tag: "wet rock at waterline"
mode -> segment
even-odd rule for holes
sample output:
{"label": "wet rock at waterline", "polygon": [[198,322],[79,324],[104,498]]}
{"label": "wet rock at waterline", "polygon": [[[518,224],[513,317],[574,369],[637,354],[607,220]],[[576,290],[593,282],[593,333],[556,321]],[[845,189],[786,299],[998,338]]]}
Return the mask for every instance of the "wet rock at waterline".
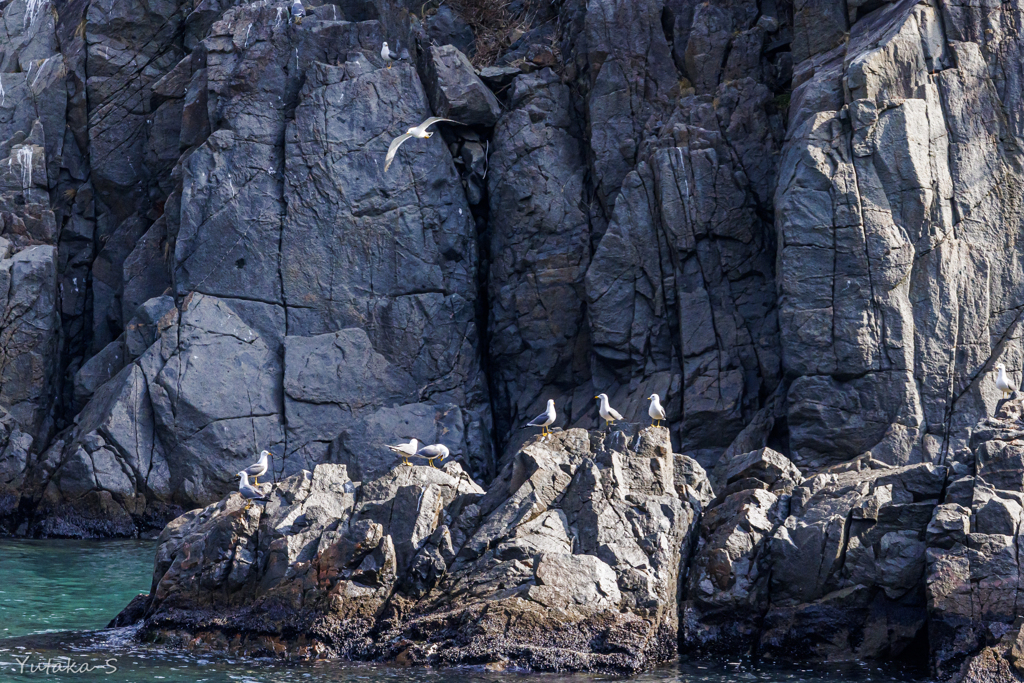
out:
{"label": "wet rock at waterline", "polygon": [[440,665],[487,664],[545,670],[639,670],[675,655],[680,574],[694,540],[706,478],[691,458],[672,453],[666,429],[648,428],[632,440],[620,431],[604,434],[575,429],[530,439],[484,491],[454,460],[439,468],[398,465],[371,481],[351,482],[346,466],[323,464],[285,479],[271,488],[270,503],[245,510],[238,494],[173,520],[160,536],[152,590],[143,607],[136,603],[120,621],[144,615],[141,634],[144,639],[185,646],[297,657],[330,655]]}

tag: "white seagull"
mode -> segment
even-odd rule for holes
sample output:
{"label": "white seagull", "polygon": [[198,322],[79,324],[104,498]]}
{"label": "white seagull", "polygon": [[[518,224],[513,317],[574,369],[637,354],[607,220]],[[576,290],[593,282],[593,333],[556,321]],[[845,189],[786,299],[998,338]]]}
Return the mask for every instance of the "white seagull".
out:
{"label": "white seagull", "polygon": [[390,144],[386,157],[384,171],[386,172],[393,161],[399,147],[407,140],[412,137],[423,139],[430,138],[434,132],[428,132],[427,128],[432,125],[439,122],[443,122],[460,123],[450,119],[438,117],[430,117],[419,125],[408,129],[407,132],[395,138]]}
{"label": "white seagull", "polygon": [[431,467],[436,467],[433,460],[438,459],[443,460],[448,457],[450,453],[448,448],[442,444],[431,444],[423,447],[415,453],[415,456],[427,459]]}
{"label": "white seagull", "polygon": [[1011,382],[1006,373],[1004,364],[1000,363],[995,366],[995,370],[999,372],[996,379],[996,385],[998,389],[1002,391],[1004,398],[1009,397],[1017,388]]}
{"label": "white seagull", "polygon": [[550,399],[547,402],[547,406],[545,411],[533,420],[526,426],[538,427],[542,427],[542,434],[546,435],[548,432],[548,427],[556,420],[556,413],[554,401]]}
{"label": "white seagull", "polygon": [[290,13],[295,24],[301,24],[302,21],[306,13],[301,0],[293,0],[293,1],[290,7]]}
{"label": "white seagull", "polygon": [[656,422],[655,426],[660,426],[660,421],[667,419],[665,411],[661,404],[658,394],[655,393],[650,396],[648,400],[651,401],[648,412],[650,417]]}
{"label": "white seagull", "polygon": [[408,466],[412,466],[412,464],[407,457],[416,455],[419,448],[419,443],[417,439],[413,438],[407,444],[393,445],[386,446],[392,451],[401,455],[404,464]]}
{"label": "white seagull", "polygon": [[244,509],[247,510],[253,505],[253,501],[258,500],[265,501],[269,500],[264,495],[261,490],[249,484],[247,472],[244,470],[237,473],[240,478],[238,491],[247,502]]}
{"label": "white seagull", "polygon": [[248,476],[254,477],[254,485],[259,486],[258,477],[264,475],[268,469],[268,461],[271,454],[266,450],[262,450],[257,462],[247,467],[243,472]]}
{"label": "white seagull", "polygon": [[380,54],[388,69],[392,68],[392,62],[399,59],[399,55],[390,49],[387,42],[383,42]]}
{"label": "white seagull", "polygon": [[612,422],[622,420],[622,416],[617,411],[610,407],[608,397],[606,394],[602,393],[594,397],[600,401],[599,408],[600,417],[605,420],[607,426]]}

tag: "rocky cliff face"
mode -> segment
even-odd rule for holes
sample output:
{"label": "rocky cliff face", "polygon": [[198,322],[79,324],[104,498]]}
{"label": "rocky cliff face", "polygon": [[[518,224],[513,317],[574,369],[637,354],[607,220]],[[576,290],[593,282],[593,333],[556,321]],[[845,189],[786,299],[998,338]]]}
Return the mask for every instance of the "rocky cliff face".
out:
{"label": "rocky cliff face", "polygon": [[174,520],[160,536],[151,594],[137,598],[118,619],[120,623],[145,618],[140,633],[144,639],[198,649],[228,649],[240,653],[295,657],[336,656],[446,665],[463,664],[553,670],[575,669],[636,671],[675,654],[681,572],[694,542],[697,518],[711,491],[705,473],[694,460],[671,452],[667,429],[651,427],[634,438],[618,431],[607,435],[575,429],[531,440],[511,458],[485,493],[454,461],[441,468],[397,466],[373,481],[351,482],[346,466],[325,464],[285,479],[267,492],[271,502],[246,508],[238,494]]}
{"label": "rocky cliff face", "polygon": [[[111,536],[152,532],[185,510],[206,507],[233,489],[233,473],[268,447],[276,482],[332,463],[354,481],[378,481],[395,463],[383,444],[410,437],[447,444],[469,477],[493,487],[530,435],[523,425],[554,398],[563,428],[595,427],[594,393],[605,392],[630,422],[643,418],[648,394],[665,396],[672,444],[709,470],[719,497],[702,521],[684,602],[683,639],[696,648],[736,647],[783,655],[813,616],[842,614],[855,656],[887,656],[915,644],[926,614],[932,646],[948,669],[960,654],[993,644],[1014,608],[978,613],[925,592],[923,576],[972,557],[975,534],[1016,537],[1005,523],[986,531],[979,510],[1020,493],[1020,483],[988,481],[993,493],[946,500],[980,473],[978,421],[994,413],[999,395],[988,371],[999,361],[1021,378],[1021,182],[1024,172],[1018,4],[857,0],[589,0],[404,4],[398,0],[316,0],[297,24],[281,2],[12,0],[0,9],[6,31],[0,45],[0,531],[38,536]],[[407,142],[386,174],[382,160],[392,137],[432,114],[459,119],[429,139]],[[751,452],[769,453],[759,476],[733,476]],[[385,69],[378,51],[384,39],[406,58]],[[835,658],[838,646],[809,639],[808,653]],[[821,562],[813,576],[788,558],[799,552]],[[966,544],[950,537],[971,516]]]}

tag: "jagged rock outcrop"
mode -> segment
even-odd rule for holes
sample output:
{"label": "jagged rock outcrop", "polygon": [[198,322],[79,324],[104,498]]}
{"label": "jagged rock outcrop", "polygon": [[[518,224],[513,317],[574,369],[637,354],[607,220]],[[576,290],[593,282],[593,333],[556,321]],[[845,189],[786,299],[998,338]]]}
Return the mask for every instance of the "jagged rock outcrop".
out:
{"label": "jagged rock outcrop", "polygon": [[681,647],[692,652],[735,656],[743,652],[769,660],[792,662],[906,658],[929,663],[937,680],[974,681],[1018,679],[1024,657],[1020,636],[1018,539],[1024,514],[1024,459],[1020,445],[1024,429],[1024,396],[1018,393],[974,427],[969,448],[959,449],[942,467],[928,463],[895,467],[865,455],[805,477],[786,457],[768,448],[734,457],[719,496],[705,507],[700,526],[700,541],[691,560],[680,626]]}
{"label": "jagged rock outcrop", "polygon": [[512,666],[543,670],[638,670],[675,654],[679,573],[693,543],[698,515],[709,491],[706,476],[692,459],[671,452],[667,429],[651,427],[633,438],[622,432],[604,434],[575,429],[529,440],[484,492],[453,460],[440,469],[397,465],[371,481],[351,482],[346,466],[322,464],[267,487],[268,503],[245,509],[238,494],[173,520],[160,536],[152,589],[118,617],[119,624],[143,617],[142,638],[185,646],[302,657],[332,655],[358,659],[394,659],[410,663]]}
{"label": "jagged rock outcrop", "polygon": [[965,659],[987,647],[997,648],[1016,638],[1019,624],[1019,577],[1021,573],[1017,547],[1024,510],[1024,453],[1020,446],[1022,402],[1019,393],[1013,400],[1002,404],[995,417],[986,419],[973,431],[970,449],[957,453],[942,504],[936,510],[928,528],[927,591],[930,611],[929,642],[933,652],[936,673],[947,678],[959,671],[982,666],[982,660],[965,665]]}
{"label": "jagged rock outcrop", "polygon": [[886,659],[898,656],[924,631],[928,614],[924,592],[925,532],[945,483],[945,468],[924,464],[896,468],[867,457],[805,478],[782,454],[766,449],[736,458],[724,493],[710,504],[701,524],[703,544],[692,561],[681,635],[684,646],[700,652],[727,654],[743,652],[781,661],[834,661],[846,659]]}
{"label": "jagged rock outcrop", "polygon": [[[308,604],[252,582],[269,570],[238,549],[239,573],[229,580],[211,554],[209,576],[233,593],[270,601],[278,628],[302,614],[335,614],[318,641],[327,653],[445,663],[501,661],[539,668],[638,668],[669,654],[676,629],[688,649],[787,659],[888,658],[928,650],[938,676],[1014,662],[1018,523],[1024,501],[1016,457],[1019,398],[1001,404],[989,370],[1001,361],[1015,381],[1022,371],[1021,148],[1020,5],[940,1],[571,0],[512,3],[497,27],[487,0],[411,8],[391,0],[308,3],[304,22],[291,23],[286,3],[11,0],[0,12],[6,30],[0,44],[0,531],[40,536],[130,536],[154,532],[186,510],[211,505],[235,488],[234,474],[262,448],[271,449],[275,500],[264,517],[236,516],[235,500],[173,528],[274,543],[288,592],[299,570],[315,591],[356,597]],[[343,481],[385,506],[407,494],[387,483],[398,459],[384,445],[411,438],[446,444],[465,473],[488,493],[437,493],[437,519],[390,530]],[[668,414],[668,441],[582,438],[597,423],[592,396],[603,391],[628,421],[645,420],[648,395],[660,393]],[[334,488],[339,500],[297,516],[359,523],[328,543],[332,528],[263,528],[279,513]],[[551,398],[559,411],[558,456],[527,453],[539,443],[525,425]],[[390,139],[431,115],[453,116],[470,125],[438,125],[432,138],[406,141],[386,174],[381,167]],[[175,569],[186,609],[204,595],[186,558]],[[558,628],[526,617],[510,636],[488,610],[503,616],[569,614]],[[580,645],[600,622],[617,635],[599,648]],[[171,605],[154,597],[148,616],[175,626]],[[386,69],[378,52],[384,39],[408,58]],[[327,577],[301,572],[314,557],[335,568]],[[220,611],[240,604],[208,605],[211,635]],[[440,614],[461,624],[455,643]]]}

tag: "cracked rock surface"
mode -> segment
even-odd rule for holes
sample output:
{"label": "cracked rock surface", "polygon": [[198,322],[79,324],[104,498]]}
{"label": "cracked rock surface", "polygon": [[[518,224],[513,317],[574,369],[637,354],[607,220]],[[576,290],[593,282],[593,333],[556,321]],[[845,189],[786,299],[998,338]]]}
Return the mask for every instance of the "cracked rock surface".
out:
{"label": "cracked rock surface", "polygon": [[[668,654],[671,632],[690,650],[821,660],[917,656],[945,678],[1017,661],[1016,543],[1023,485],[1013,474],[1019,398],[1002,401],[990,371],[1002,362],[1014,383],[1024,379],[1022,208],[1024,117],[1020,2],[809,0],[525,0],[516,32],[498,34],[455,6],[409,8],[395,0],[311,1],[302,24],[290,23],[287,3],[165,0],[9,0],[0,14],[0,532],[35,537],[152,536],[179,515],[223,501],[237,486],[233,474],[268,448],[271,483],[296,482],[328,465],[363,487],[387,479],[399,459],[384,446],[413,438],[447,445],[461,470],[487,492],[476,502],[436,499],[459,522],[409,556],[420,529],[363,537],[376,553],[361,575],[337,547],[338,580],[367,598],[351,602],[354,616],[409,641],[405,660],[471,661],[487,648],[533,668],[639,668]],[[593,396],[603,392],[624,417],[622,444],[563,443],[566,458],[543,486],[567,501],[519,519],[500,505],[536,473],[521,460],[536,435],[526,424],[553,399],[563,440],[599,425]],[[628,467],[601,453],[635,452],[652,392],[663,398],[675,479],[693,490],[654,511],[628,498],[668,496],[662,472],[633,491]],[[560,632],[577,656],[546,660],[544,634],[524,616],[520,655],[482,615],[482,601],[574,615]],[[423,648],[449,608],[494,630],[432,653]],[[431,115],[461,120],[403,145],[386,174],[382,162],[391,139]],[[604,650],[578,645],[613,611],[626,641]],[[602,529],[632,516],[630,542],[602,539]],[[379,54],[385,39],[403,58],[387,69]],[[371,657],[347,635],[333,651]],[[441,587],[469,597],[456,606],[439,599]],[[671,550],[645,546],[649,524]],[[485,526],[494,544],[466,545]],[[679,596],[661,584],[675,571]]]}
{"label": "cracked rock surface", "polygon": [[443,665],[488,664],[544,670],[640,670],[675,654],[679,574],[694,538],[707,477],[693,459],[671,452],[668,430],[651,427],[634,437],[574,429],[528,440],[485,491],[453,461],[440,468],[397,465],[374,480],[352,482],[344,465],[321,464],[266,487],[269,503],[246,509],[238,493],[170,522],[159,539],[152,591],[129,605],[117,621],[144,619],[141,637],[157,642],[300,657],[329,655]]}

